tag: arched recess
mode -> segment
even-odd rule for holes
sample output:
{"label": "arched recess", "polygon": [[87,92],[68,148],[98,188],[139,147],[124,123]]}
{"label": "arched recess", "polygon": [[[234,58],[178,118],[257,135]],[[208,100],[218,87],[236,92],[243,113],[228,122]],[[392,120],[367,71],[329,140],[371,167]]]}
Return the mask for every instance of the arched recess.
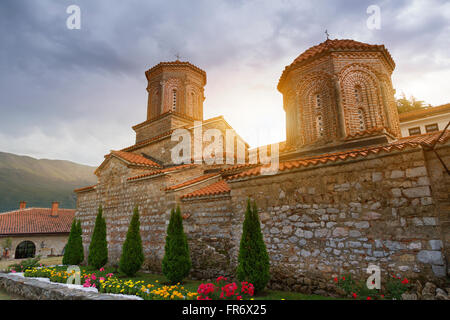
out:
{"label": "arched recess", "polygon": [[288,144],[295,144],[299,142],[297,138],[298,134],[297,134],[296,130],[298,130],[297,125],[296,112],[296,93],[290,89],[285,96],[286,120],[286,136]]}
{"label": "arched recess", "polygon": [[152,85],[151,86],[149,90],[149,113],[150,113],[148,117],[151,118],[157,117],[160,113],[161,97],[159,85],[160,84],[156,83]]}
{"label": "arched recess", "polygon": [[[165,83],[164,94],[164,98],[163,113],[176,110],[178,113],[182,106],[182,102],[181,99],[183,96],[183,92],[180,80],[175,78],[169,78]],[[174,99],[174,89],[176,93],[176,104],[175,108],[173,107]]]}
{"label": "arched recess", "polygon": [[299,94],[299,119],[302,126],[300,129],[300,134],[303,138],[304,144],[314,143],[319,140],[328,141],[337,136],[337,123],[336,100],[331,76],[325,73],[314,73],[309,76],[305,77],[297,87]]}
{"label": "arched recess", "polygon": [[380,88],[378,84],[378,79],[375,73],[367,66],[360,64],[352,64],[343,69],[339,76],[344,116],[345,127],[347,134],[354,134],[362,131],[361,126],[360,119],[361,111],[364,115],[364,130],[379,127],[386,127],[386,118],[383,109],[383,102]]}
{"label": "arched recess", "polygon": [[15,259],[31,258],[35,256],[36,251],[36,247],[34,243],[31,241],[26,240],[21,242],[20,242],[17,246],[15,250]]}

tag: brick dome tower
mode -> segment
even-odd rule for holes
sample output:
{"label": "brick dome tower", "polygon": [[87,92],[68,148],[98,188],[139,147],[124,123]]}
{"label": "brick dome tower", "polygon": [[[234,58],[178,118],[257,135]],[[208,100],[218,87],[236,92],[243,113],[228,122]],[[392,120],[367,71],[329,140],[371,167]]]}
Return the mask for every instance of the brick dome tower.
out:
{"label": "brick dome tower", "polygon": [[394,97],[395,91],[392,86],[391,77],[395,64],[391,56],[384,45],[372,45],[350,40],[328,40],[310,48],[295,59],[292,64],[286,67],[279,81],[278,89],[283,95],[283,107],[286,113],[287,145],[297,149],[326,151],[336,149],[386,142],[400,137],[399,121]]}
{"label": "brick dome tower", "polygon": [[162,62],[149,69],[145,73],[148,82],[147,89],[148,94],[147,113],[147,120],[133,127],[136,132],[136,143],[157,136],[175,128],[185,125],[191,125],[196,120],[203,121],[204,86],[206,85],[206,72],[188,62],[183,62],[178,60],[171,62]]}

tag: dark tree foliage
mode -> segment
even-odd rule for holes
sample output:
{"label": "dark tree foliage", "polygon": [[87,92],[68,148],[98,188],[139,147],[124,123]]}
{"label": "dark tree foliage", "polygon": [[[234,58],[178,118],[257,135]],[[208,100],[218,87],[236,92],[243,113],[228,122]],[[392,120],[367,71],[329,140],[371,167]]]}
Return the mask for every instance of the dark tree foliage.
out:
{"label": "dark tree foliage", "polygon": [[106,237],[106,222],[102,215],[102,206],[100,205],[98,210],[98,214],[96,218],[94,229],[89,247],[88,264],[98,269],[102,267],[107,263],[108,259],[108,251]]}
{"label": "dark tree foliage", "polygon": [[162,263],[162,269],[163,273],[172,283],[176,283],[180,282],[188,275],[191,268],[191,262],[187,239],[183,229],[182,217],[179,206],[177,209],[172,209],[166,237],[165,254]]}
{"label": "dark tree foliage", "polygon": [[119,270],[123,273],[129,276],[134,276],[141,267],[144,260],[144,255],[142,246],[142,242],[140,234],[140,227],[139,214],[138,207],[136,206],[129,226],[125,241],[123,245],[121,258],[119,264]]}
{"label": "dark tree foliage", "polygon": [[252,206],[249,198],[243,224],[243,230],[240,244],[240,248],[238,258],[237,277],[239,281],[246,281],[251,283],[255,286],[255,291],[262,291],[266,286],[270,278],[270,269],[269,258],[261,230],[256,204],[254,201]]}
{"label": "dark tree foliage", "polygon": [[62,262],[65,265],[73,265],[78,264],[78,260],[77,255],[78,257],[76,246],[76,238],[78,233],[77,222],[74,218],[71,228],[67,243],[65,247]]}

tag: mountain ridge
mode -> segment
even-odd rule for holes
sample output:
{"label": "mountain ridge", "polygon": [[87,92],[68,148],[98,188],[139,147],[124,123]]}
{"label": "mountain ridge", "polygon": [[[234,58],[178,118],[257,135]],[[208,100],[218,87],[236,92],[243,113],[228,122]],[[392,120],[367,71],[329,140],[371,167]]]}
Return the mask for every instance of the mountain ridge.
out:
{"label": "mountain ridge", "polygon": [[50,207],[52,201],[59,201],[61,208],[76,208],[76,197],[73,190],[77,188],[97,183],[97,179],[94,173],[95,167],[80,164],[67,160],[37,159],[29,156],[3,152],[0,152],[0,212],[17,209],[20,201],[27,201],[27,207]]}

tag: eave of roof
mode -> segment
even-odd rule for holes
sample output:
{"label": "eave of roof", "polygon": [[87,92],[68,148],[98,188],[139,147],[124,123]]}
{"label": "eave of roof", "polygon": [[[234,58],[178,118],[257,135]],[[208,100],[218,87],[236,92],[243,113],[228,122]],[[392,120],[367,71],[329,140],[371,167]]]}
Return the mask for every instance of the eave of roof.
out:
{"label": "eave of roof", "polygon": [[[334,163],[341,161],[345,161],[349,159],[355,159],[361,157],[366,157],[371,154],[379,154],[384,152],[389,153],[393,151],[400,151],[409,148],[420,148],[424,145],[431,145],[435,143],[444,143],[450,139],[450,131],[448,130],[441,136],[440,136],[442,132],[436,132],[403,138],[395,142],[385,145],[357,149],[311,157],[308,157],[280,162],[278,172],[282,172],[321,164]],[[259,165],[226,178],[227,181],[240,180],[262,175],[261,174],[261,169],[265,166]]]}
{"label": "eave of roof", "polygon": [[219,181],[214,183],[210,185],[204,187],[200,189],[179,197],[183,200],[201,199],[205,198],[209,198],[212,196],[216,196],[229,194],[231,190],[228,184],[225,180],[221,180]]}
{"label": "eave of roof", "polygon": [[168,191],[173,191],[183,189],[187,187],[193,186],[197,184],[205,182],[212,179],[220,177],[220,173],[215,172],[215,173],[204,174],[204,175],[194,178],[176,185],[171,186],[166,188],[165,190]]}
{"label": "eave of roof", "polygon": [[404,122],[420,119],[435,115],[445,114],[449,114],[450,117],[450,103],[442,105],[433,107],[424,108],[408,112],[402,113],[399,114],[399,120],[401,123]]}

